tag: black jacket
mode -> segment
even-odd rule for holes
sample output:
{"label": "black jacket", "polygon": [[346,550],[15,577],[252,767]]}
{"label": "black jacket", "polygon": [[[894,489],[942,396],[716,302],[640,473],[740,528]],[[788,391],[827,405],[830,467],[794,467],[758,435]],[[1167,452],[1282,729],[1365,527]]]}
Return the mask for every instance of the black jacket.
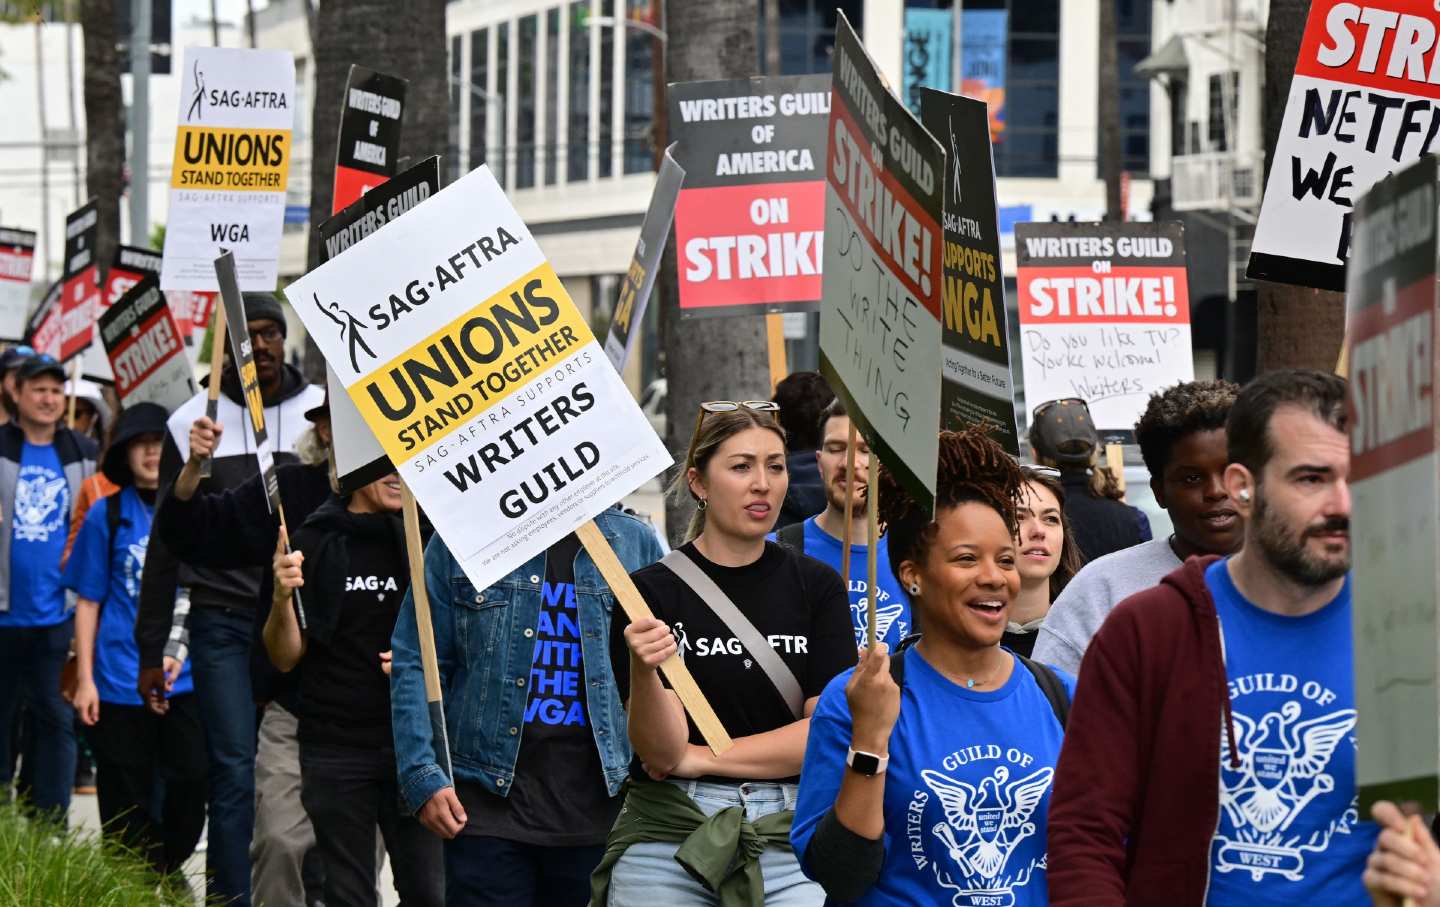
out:
{"label": "black jacket", "polygon": [[[141,667],[159,667],[174,608],[175,589],[181,585],[190,587],[192,607],[217,607],[252,612],[260,598],[268,571],[262,566],[207,566],[192,557],[177,556],[160,532],[152,532],[142,579],[136,627]],[[211,479],[202,481],[195,497],[234,489],[259,474],[253,441],[234,370],[227,369],[222,379],[219,421],[226,430],[214,460]],[[274,399],[266,401],[266,426],[274,447],[276,466],[296,462],[293,445],[309,426],[302,413],[323,400],[324,389],[307,384],[297,369],[287,365],[283,369],[281,389]],[[168,488],[188,456],[188,432],[194,420],[204,414],[206,399],[203,391],[178,409],[169,419],[169,432],[161,462],[162,490],[157,507],[157,522],[168,503]],[[251,528],[236,520],[206,523],[202,532],[212,543],[205,548],[224,549],[238,542]],[[246,560],[241,563],[267,565],[275,542],[272,534],[269,549],[261,560]],[[274,532],[273,522],[261,522],[266,532]],[[267,513],[262,498],[260,513]],[[298,521],[303,518],[297,514],[288,518]]]}
{"label": "black jacket", "polygon": [[794,523],[798,523],[825,510],[828,502],[814,451],[800,451],[787,454],[787,470],[789,474],[789,486],[775,527],[776,531]]}
{"label": "black jacket", "polygon": [[1097,495],[1091,490],[1089,477],[1085,471],[1062,471],[1061,480],[1066,496],[1064,509],[1083,559],[1087,563],[1107,554],[1137,545],[1148,538],[1142,534],[1140,520],[1135,509],[1119,501]]}

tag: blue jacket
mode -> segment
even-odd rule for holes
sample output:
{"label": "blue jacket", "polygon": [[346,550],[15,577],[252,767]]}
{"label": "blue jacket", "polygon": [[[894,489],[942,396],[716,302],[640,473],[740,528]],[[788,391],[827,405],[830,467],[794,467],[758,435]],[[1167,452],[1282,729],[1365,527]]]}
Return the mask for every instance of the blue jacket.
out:
{"label": "blue jacket", "polygon": [[[437,533],[425,549],[425,569],[452,762],[456,776],[505,797],[509,792],[520,746],[529,689],[525,681],[532,667],[534,630],[539,617],[546,556],[543,552],[478,594]],[[595,741],[611,796],[618,794],[632,757],[623,705],[616,688],[609,650],[611,616],[617,603],[583,547],[576,555],[574,571],[588,707]],[[407,591],[392,639],[391,710],[400,795],[411,812],[417,812],[437,791],[454,783],[445,776],[435,757],[420,660],[413,597]],[[594,519],[627,571],[633,572],[664,556],[650,523],[611,507]]]}

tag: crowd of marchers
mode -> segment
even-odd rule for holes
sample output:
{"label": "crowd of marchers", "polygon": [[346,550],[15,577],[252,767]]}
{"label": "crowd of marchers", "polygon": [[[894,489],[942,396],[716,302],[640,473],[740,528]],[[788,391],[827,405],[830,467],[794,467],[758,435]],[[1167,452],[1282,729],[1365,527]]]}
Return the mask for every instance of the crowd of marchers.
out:
{"label": "crowd of marchers", "polygon": [[[1083,399],[1047,401],[1032,412],[1026,466],[981,428],[939,433],[934,509],[873,456],[842,402],[816,373],[791,374],[768,401],[703,402],[671,491],[694,502],[694,518],[673,551],[647,517],[617,504],[594,519],[654,617],[629,621],[587,550],[570,534],[487,588],[475,589],[444,539],[424,529],[423,565],[448,739],[433,734],[397,474],[339,493],[326,398],[285,360],[286,315],[271,295],[245,294],[246,316],[287,529],[272,515],[234,368],[221,372],[218,416],[207,417],[204,392],[173,412],[142,403],[68,427],[65,369],[24,346],[0,356],[0,521],[0,776],[41,821],[65,823],[79,765],[92,761],[103,831],[148,861],[167,900],[186,897],[183,869],[204,836],[205,896],[230,905],[375,905],[385,859],[403,905],[965,905],[1440,905],[1440,848],[1413,806],[1381,803],[1362,815],[1357,796],[1346,387],[1341,377],[1305,370],[1268,372],[1242,388],[1223,381],[1184,382],[1153,395],[1134,429],[1154,497],[1174,531],[1155,537],[1145,513],[1126,504]],[[678,655],[734,743],[718,754],[707,745],[660,666]],[[871,579],[866,508],[875,494],[881,528]]]}

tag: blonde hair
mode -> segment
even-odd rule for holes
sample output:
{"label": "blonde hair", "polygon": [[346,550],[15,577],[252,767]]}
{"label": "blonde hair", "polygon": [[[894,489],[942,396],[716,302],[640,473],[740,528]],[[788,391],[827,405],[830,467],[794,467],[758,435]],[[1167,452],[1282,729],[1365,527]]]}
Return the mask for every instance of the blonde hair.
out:
{"label": "blonde hair", "polygon": [[[784,446],[786,439],[785,433],[772,412],[751,410],[741,407],[733,411],[714,413],[704,413],[691,439],[682,468],[678,470],[668,490],[671,495],[678,498],[683,488],[697,504],[698,499],[689,485],[688,474],[693,467],[702,476],[710,461],[723,443],[733,436],[751,428],[760,428],[773,431]],[[689,542],[699,535],[705,527],[705,512],[697,507],[690,518],[683,540]]]}

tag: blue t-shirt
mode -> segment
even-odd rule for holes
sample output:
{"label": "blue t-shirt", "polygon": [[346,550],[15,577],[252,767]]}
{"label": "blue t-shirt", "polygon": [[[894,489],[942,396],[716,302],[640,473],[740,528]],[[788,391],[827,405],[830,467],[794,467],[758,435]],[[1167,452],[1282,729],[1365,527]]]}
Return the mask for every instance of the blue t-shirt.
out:
{"label": "blue t-shirt", "polygon": [[53,626],[67,620],[65,592],[61,584],[61,559],[69,530],[70,495],[62,464],[53,444],[33,445],[27,441],[23,445],[14,503],[14,513],[6,515],[11,521],[10,610],[0,613],[0,626],[15,627]]}
{"label": "blue t-shirt", "polygon": [[1211,876],[1208,903],[1212,907],[1259,907],[1263,905],[1353,905],[1370,903],[1360,878],[1379,831],[1373,822],[1359,820],[1355,775],[1356,754],[1350,580],[1335,599],[1313,614],[1291,618],[1263,610],[1242,597],[1229,574],[1227,559],[1212,564],[1206,571],[1207,586],[1215,602],[1223,632],[1228,683],[1240,768],[1234,769],[1222,727],[1221,813],[1211,852]]}
{"label": "blue t-shirt", "polygon": [[[1001,689],[981,692],[956,685],[930,666],[917,651],[909,651],[906,662],[900,716],[890,738],[884,800],[885,858],[878,881],[856,905],[997,905],[1042,907],[1049,902],[1046,878],[1047,818],[1054,771],[1064,735],[1050,704],[1029,670],[1017,661]],[[804,853],[821,818],[833,807],[841,786],[852,727],[844,690],[853,669],[843,672],[827,686],[812,717],[790,840],[808,874]],[[1073,696],[1074,678],[1057,671]]]}
{"label": "blue t-shirt", "polygon": [[[877,553],[877,583],[880,589],[877,604],[877,620],[880,640],[887,643],[893,652],[912,631],[911,609],[908,596],[904,594],[890,568],[887,537],[881,536]],[[858,646],[868,643],[868,578],[867,545],[852,545],[849,590],[850,611]],[[822,561],[841,574],[843,551],[841,542],[819,527],[814,516],[804,521],[804,554]],[[773,533],[768,536],[770,541],[777,541],[777,535]]]}
{"label": "blue t-shirt", "polygon": [[[102,604],[94,651],[94,679],[101,702],[119,705],[143,705],[137,690],[139,655],[134,633],[142,572],[152,524],[152,508],[143,501],[132,486],[117,492],[121,503],[120,518],[112,545],[105,498],[96,501],[90,508],[79,531],[64,573],[64,585],[81,597]],[[193,691],[188,660],[169,695],[180,695]]]}

